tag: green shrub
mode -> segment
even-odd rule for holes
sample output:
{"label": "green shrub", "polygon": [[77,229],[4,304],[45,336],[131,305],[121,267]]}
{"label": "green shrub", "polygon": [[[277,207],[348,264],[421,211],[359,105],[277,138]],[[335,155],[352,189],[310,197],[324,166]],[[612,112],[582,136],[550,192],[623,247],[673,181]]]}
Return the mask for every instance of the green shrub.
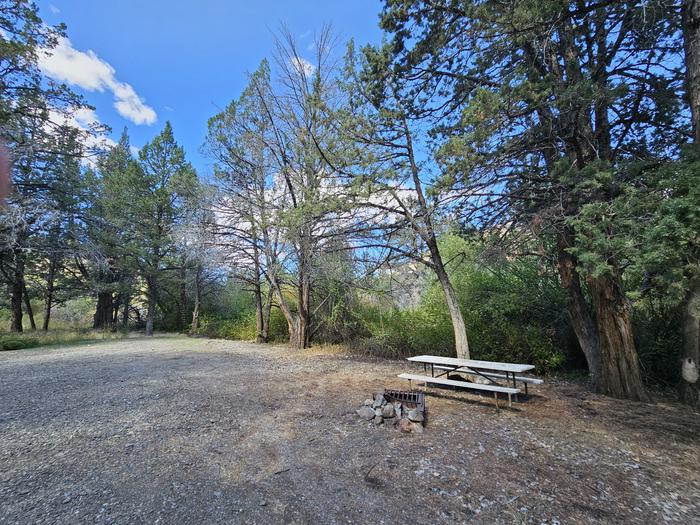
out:
{"label": "green shrub", "polygon": [[[249,311],[244,315],[236,319],[225,319],[209,316],[203,316],[200,322],[200,326],[196,333],[198,335],[214,338],[236,340],[255,341],[257,333],[255,311]],[[274,308],[271,313],[269,333],[269,339],[271,342],[288,340],[288,335],[287,324],[281,312]]]}
{"label": "green shrub", "polygon": [[[446,236],[441,240],[444,260],[462,260],[450,268],[452,282],[459,299],[466,325],[471,355],[473,359],[533,363],[540,374],[560,367],[565,360],[565,348],[570,341],[563,297],[554,274],[535,260],[503,261],[488,264],[480,259],[478,249],[465,240],[455,236]],[[356,351],[391,357],[425,354],[454,356],[454,338],[452,325],[442,289],[434,280],[423,292],[418,307],[411,310],[387,309],[365,306],[361,315],[371,336],[355,341],[352,346]]]}
{"label": "green shrub", "polygon": [[78,330],[51,330],[47,332],[38,331],[26,333],[0,333],[0,350],[15,350],[52,345],[61,345],[97,341],[107,339],[117,339],[127,336],[126,332],[101,331],[89,329],[80,329]]}
{"label": "green shrub", "polygon": [[55,306],[52,310],[50,329],[59,329],[76,330],[82,327],[88,327],[92,326],[94,311],[95,313],[95,299],[92,297],[82,297],[68,300],[61,305]]}
{"label": "green shrub", "polygon": [[0,334],[0,351],[5,350],[15,350],[35,347],[41,344],[38,338],[26,336],[21,334]]}
{"label": "green shrub", "polygon": [[662,301],[653,295],[636,302],[633,315],[633,322],[636,344],[640,362],[640,366],[644,380],[648,383],[658,387],[672,387],[678,384],[680,380],[680,365],[683,347],[683,305],[675,301]]}

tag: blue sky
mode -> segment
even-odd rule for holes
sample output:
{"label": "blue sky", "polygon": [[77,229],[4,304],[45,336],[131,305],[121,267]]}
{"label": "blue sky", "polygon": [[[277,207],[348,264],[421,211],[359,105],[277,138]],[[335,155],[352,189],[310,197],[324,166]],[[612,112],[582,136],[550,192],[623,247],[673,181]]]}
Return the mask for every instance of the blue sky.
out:
{"label": "blue sky", "polygon": [[171,121],[178,141],[185,147],[189,158],[199,171],[207,172],[209,163],[197,152],[205,136],[207,119],[239,95],[246,83],[246,74],[254,70],[262,59],[272,54],[274,32],[284,23],[297,38],[304,48],[313,41],[313,33],[329,22],[343,43],[353,37],[358,44],[379,42],[382,38],[377,19],[382,5],[376,0],[299,1],[153,0],[88,1],[84,0],[39,0],[41,17],[49,24],[66,22],[69,41],[62,44],[59,55],[45,67],[55,76],[69,84],[95,107],[95,117],[112,128],[111,138],[117,140],[124,126],[128,127],[133,145],[140,147],[160,131],[167,119]]}

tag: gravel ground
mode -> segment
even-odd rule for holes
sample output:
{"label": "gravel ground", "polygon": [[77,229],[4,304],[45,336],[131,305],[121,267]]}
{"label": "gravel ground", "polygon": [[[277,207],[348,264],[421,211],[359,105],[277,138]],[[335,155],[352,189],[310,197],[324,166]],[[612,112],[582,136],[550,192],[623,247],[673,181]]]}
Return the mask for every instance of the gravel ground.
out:
{"label": "gravel ground", "polygon": [[429,423],[423,435],[407,435],[361,422],[354,412],[371,393],[384,387],[406,387],[394,375],[411,368],[407,363],[358,358],[327,350],[301,352],[246,343],[178,337],[158,337],[0,353],[0,523],[549,523],[700,523],[700,416],[676,405],[618,402],[588,393],[575,383],[549,381],[524,402],[496,413],[491,399],[445,391],[428,397]]}

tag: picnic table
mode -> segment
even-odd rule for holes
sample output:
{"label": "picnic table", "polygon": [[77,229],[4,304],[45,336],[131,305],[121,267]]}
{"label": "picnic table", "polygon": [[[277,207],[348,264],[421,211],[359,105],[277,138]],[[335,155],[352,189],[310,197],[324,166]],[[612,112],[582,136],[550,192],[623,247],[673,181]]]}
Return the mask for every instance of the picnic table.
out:
{"label": "picnic table", "polygon": [[[422,364],[426,375],[406,374],[399,374],[401,378],[428,384],[438,384],[456,387],[493,392],[495,401],[498,409],[498,393],[503,393],[508,395],[509,406],[511,406],[511,396],[521,392],[517,387],[518,380],[524,384],[526,393],[528,384],[542,384],[542,379],[515,375],[534,369],[534,365],[524,364],[495,362],[427,355],[408,357],[407,360]],[[476,383],[443,378],[444,375],[449,377],[449,373],[455,373],[482,377],[487,380],[487,384]],[[426,374],[430,367],[430,377]],[[500,381],[505,380],[505,387]]]}

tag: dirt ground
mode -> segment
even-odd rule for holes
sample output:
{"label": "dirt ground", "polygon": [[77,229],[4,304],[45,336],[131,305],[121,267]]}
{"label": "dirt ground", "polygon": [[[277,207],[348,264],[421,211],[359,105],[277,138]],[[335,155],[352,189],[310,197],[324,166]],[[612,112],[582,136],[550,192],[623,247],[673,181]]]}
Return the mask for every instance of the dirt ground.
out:
{"label": "dirt ground", "polygon": [[159,337],[0,353],[0,523],[548,523],[700,523],[700,415],[671,404],[650,405],[615,401],[587,393],[578,384],[548,381],[527,400],[496,413],[492,399],[444,391],[428,397],[429,422],[423,435],[405,435],[392,428],[377,428],[360,420],[354,412],[371,393],[386,387],[407,387],[395,374],[413,369],[409,363],[366,359],[321,350],[301,353],[284,348],[217,340]]}

